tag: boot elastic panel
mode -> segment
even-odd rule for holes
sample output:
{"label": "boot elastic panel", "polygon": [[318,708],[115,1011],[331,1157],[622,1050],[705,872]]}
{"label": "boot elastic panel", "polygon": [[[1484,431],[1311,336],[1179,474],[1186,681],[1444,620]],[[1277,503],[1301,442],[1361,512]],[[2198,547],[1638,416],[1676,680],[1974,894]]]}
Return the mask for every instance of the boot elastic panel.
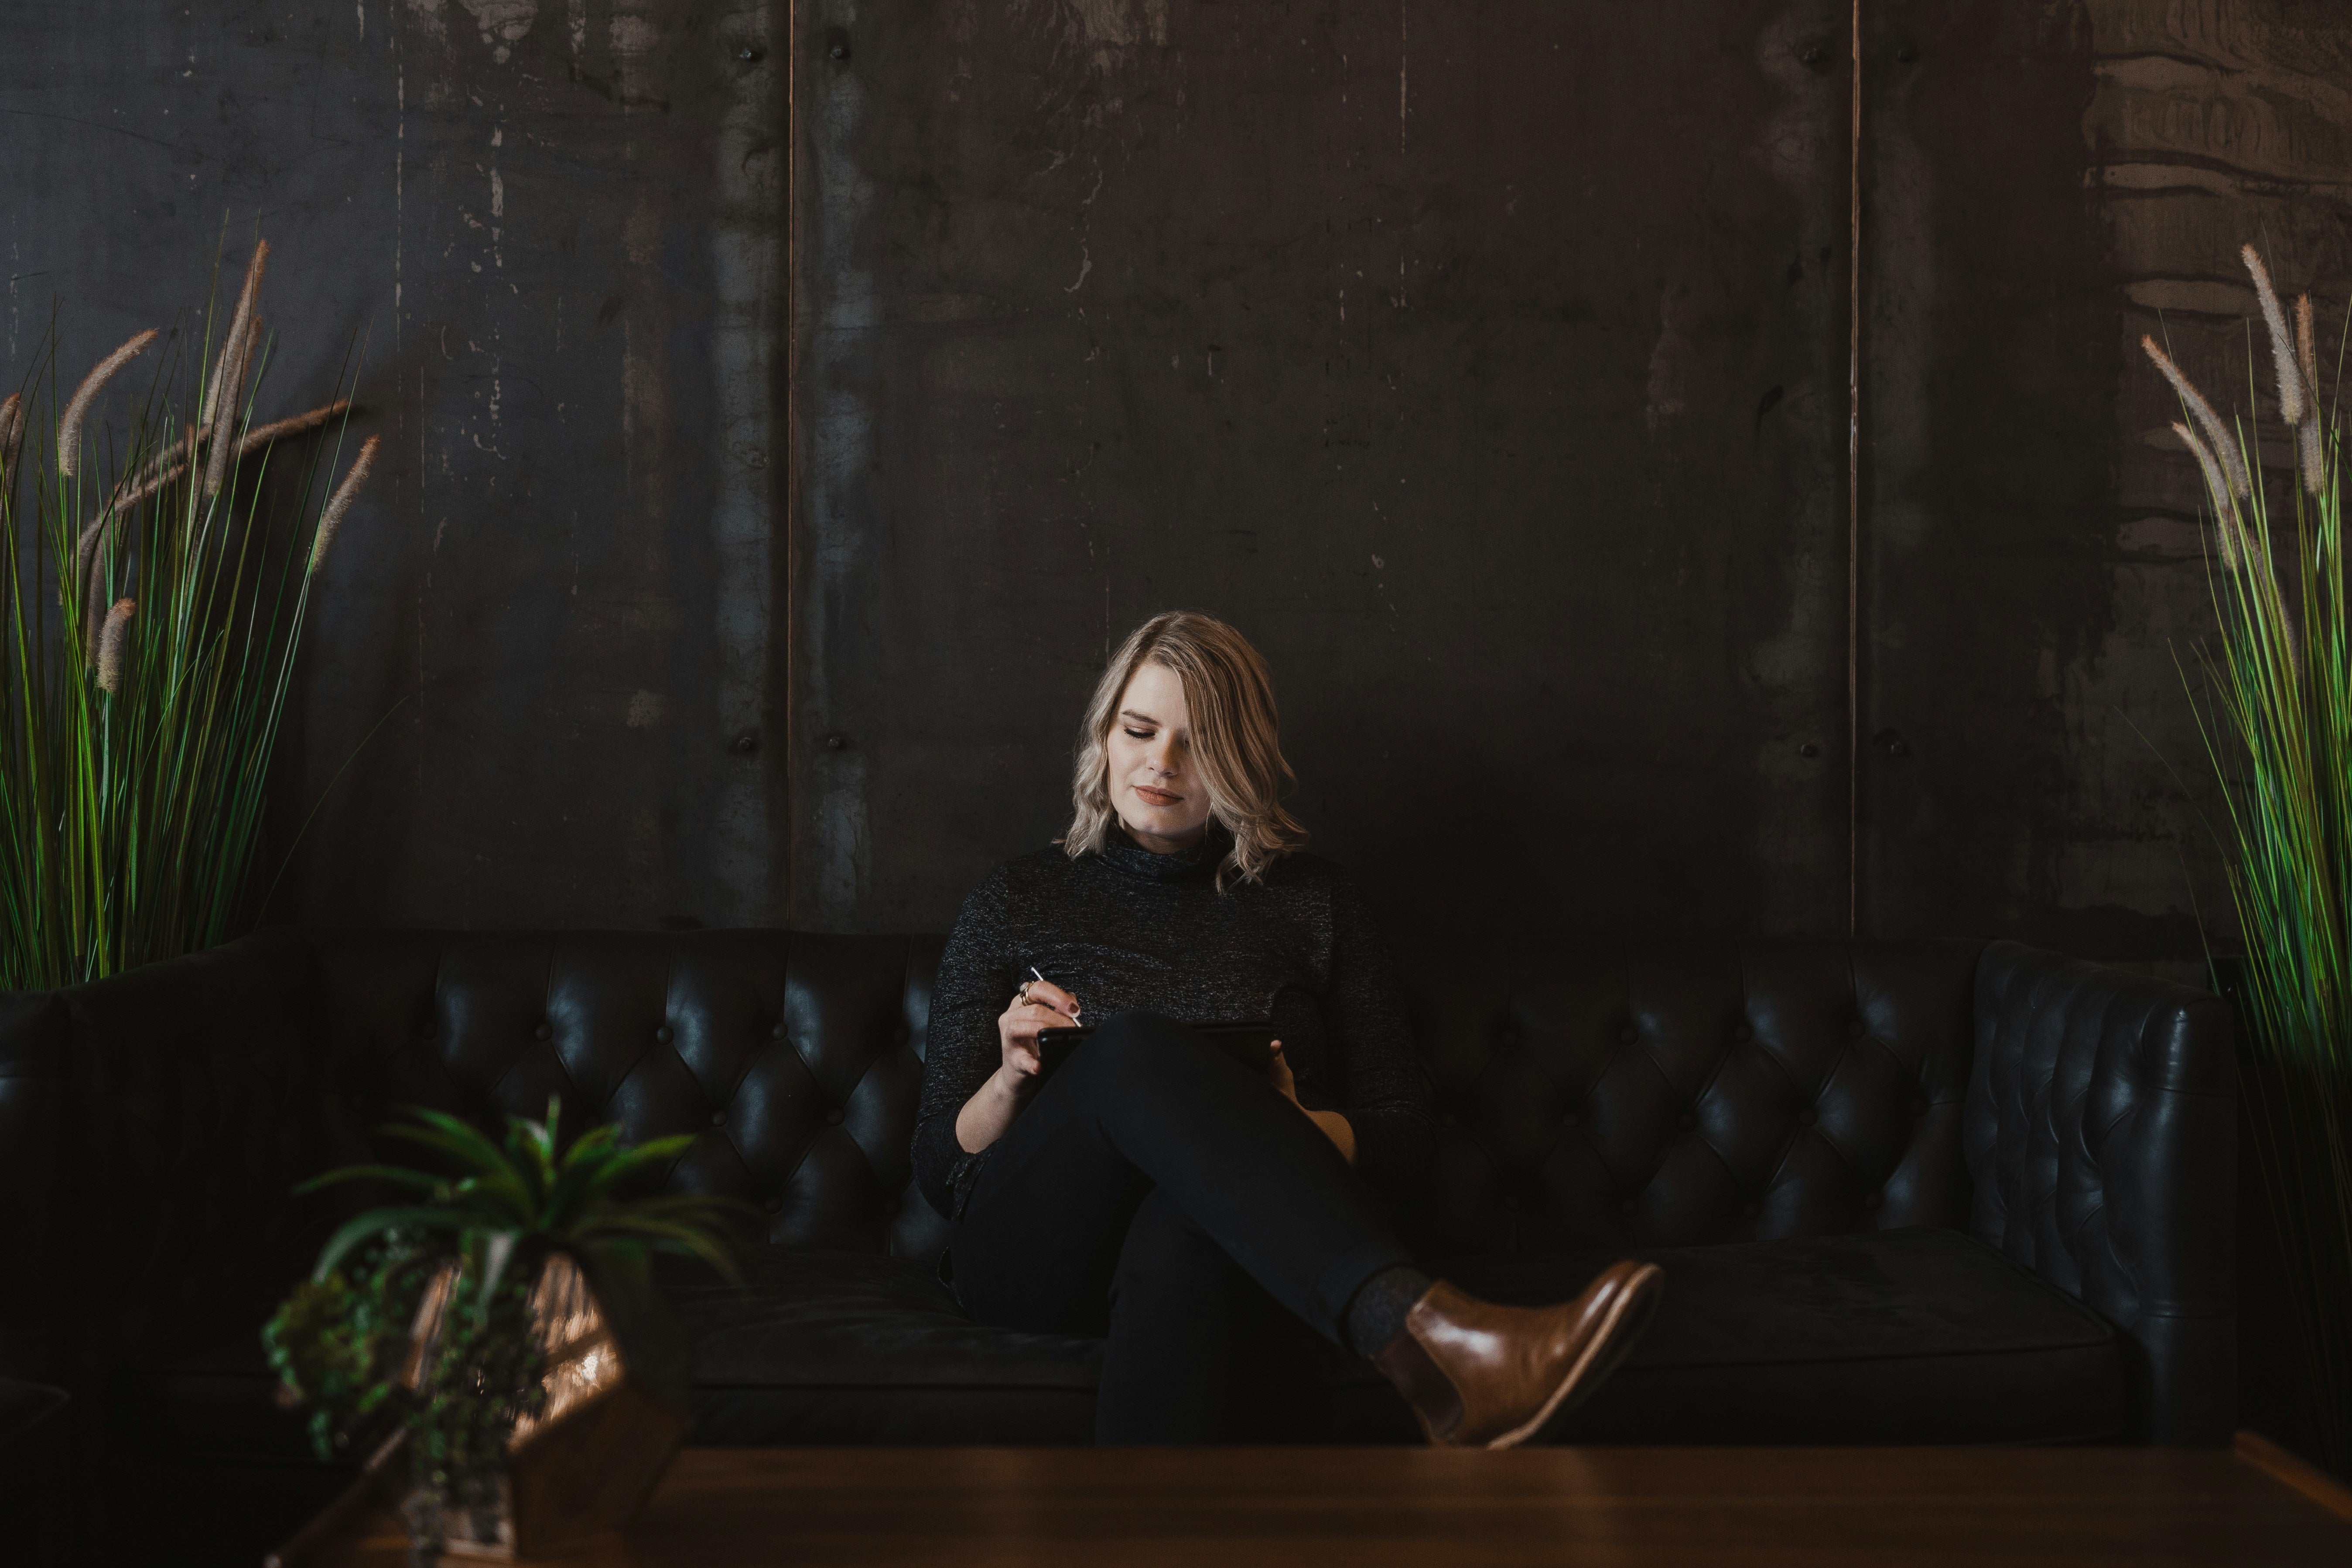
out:
{"label": "boot elastic panel", "polygon": [[1464,1405],[1458,1389],[1409,1328],[1400,1332],[1371,1359],[1375,1366],[1403,1394],[1422,1424],[1426,1437],[1433,1444],[1448,1444],[1463,1420]]}

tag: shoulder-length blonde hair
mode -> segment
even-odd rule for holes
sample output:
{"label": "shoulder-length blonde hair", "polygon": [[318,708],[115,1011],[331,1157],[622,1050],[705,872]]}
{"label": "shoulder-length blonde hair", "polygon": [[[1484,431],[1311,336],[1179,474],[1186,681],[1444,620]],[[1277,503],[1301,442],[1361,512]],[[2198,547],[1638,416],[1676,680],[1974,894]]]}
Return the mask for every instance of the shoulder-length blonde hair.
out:
{"label": "shoulder-length blonde hair", "polygon": [[1279,801],[1283,784],[1296,777],[1279,750],[1276,710],[1266,661],[1239,631],[1207,615],[1178,611],[1158,615],[1133,632],[1108,664],[1088,704],[1078,735],[1073,782],[1074,821],[1061,842],[1070,858],[1101,850],[1117,819],[1111,802],[1107,743],[1122,696],[1137,670],[1147,661],[1165,666],[1180,677],[1187,707],[1191,760],[1208,793],[1211,817],[1229,832],[1233,845],[1217,871],[1221,889],[1229,873],[1252,882],[1306,834]]}

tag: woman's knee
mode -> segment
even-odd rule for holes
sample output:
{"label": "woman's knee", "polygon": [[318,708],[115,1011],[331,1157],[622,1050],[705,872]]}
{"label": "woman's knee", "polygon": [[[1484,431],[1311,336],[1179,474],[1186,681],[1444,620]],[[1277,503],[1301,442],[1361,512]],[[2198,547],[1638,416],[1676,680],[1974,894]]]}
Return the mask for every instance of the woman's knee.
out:
{"label": "woman's knee", "polygon": [[1124,1289],[1145,1288],[1156,1296],[1225,1293],[1240,1277],[1240,1270],[1228,1256],[1164,1190],[1154,1190],[1137,1209],[1120,1249],[1113,1296]]}

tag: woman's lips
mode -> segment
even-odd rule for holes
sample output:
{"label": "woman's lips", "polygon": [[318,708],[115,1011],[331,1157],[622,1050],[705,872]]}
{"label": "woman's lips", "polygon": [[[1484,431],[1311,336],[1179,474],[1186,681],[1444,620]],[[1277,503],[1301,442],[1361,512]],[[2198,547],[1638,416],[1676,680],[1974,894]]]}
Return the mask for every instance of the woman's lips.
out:
{"label": "woman's lips", "polygon": [[1183,797],[1180,795],[1149,786],[1133,786],[1135,793],[1148,804],[1162,807],[1180,803]]}

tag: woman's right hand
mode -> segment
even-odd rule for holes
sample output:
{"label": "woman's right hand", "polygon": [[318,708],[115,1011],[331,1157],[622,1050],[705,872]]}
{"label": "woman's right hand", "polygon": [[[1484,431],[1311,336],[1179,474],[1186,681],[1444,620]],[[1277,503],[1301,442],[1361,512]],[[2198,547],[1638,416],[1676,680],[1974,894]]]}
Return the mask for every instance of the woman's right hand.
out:
{"label": "woman's right hand", "polygon": [[1036,1038],[1042,1029],[1071,1026],[1077,1022],[1081,1009],[1077,998],[1049,982],[1031,981],[998,1018],[1002,1061],[998,1075],[1007,1089],[1023,1097],[1034,1089],[1043,1058]]}

